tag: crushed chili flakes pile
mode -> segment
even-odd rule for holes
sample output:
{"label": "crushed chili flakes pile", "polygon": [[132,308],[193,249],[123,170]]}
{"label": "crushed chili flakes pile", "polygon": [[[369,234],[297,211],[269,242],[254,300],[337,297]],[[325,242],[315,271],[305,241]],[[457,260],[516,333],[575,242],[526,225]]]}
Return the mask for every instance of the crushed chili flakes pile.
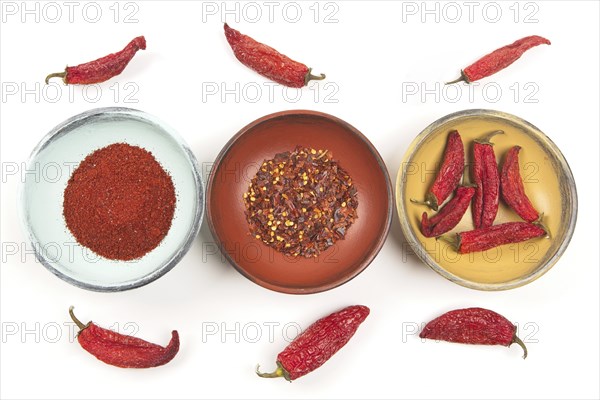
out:
{"label": "crushed chili flakes pile", "polygon": [[338,241],[344,238],[349,228],[357,217],[357,191],[350,176],[332,157],[331,152],[298,146],[293,151],[276,154],[274,158],[264,161],[243,197],[246,208],[246,216],[251,234],[257,239],[278,251],[291,256],[315,257]]}

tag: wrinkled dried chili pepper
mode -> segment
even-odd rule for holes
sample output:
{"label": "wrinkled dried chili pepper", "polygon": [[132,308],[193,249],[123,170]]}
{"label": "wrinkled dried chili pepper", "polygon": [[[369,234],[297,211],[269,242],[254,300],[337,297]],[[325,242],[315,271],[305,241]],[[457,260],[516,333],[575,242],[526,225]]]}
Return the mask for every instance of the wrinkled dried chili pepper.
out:
{"label": "wrinkled dried chili pepper", "polygon": [[522,54],[533,47],[543,44],[551,44],[549,40],[539,36],[529,36],[518,40],[511,44],[498,49],[484,56],[472,64],[461,71],[461,77],[453,81],[448,82],[445,84],[452,84],[462,81],[469,83],[476,81],[496,73],[510,65],[522,56]]}
{"label": "wrinkled dried chili pepper", "polygon": [[49,74],[44,81],[48,84],[49,80],[54,77],[58,77],[62,79],[65,84],[91,84],[103,82],[121,73],[132,59],[138,50],[146,50],[146,41],[143,35],[135,38],[122,50],[90,62],[71,67],[66,67],[64,72]]}
{"label": "wrinkled dried chili pepper", "polygon": [[524,343],[517,337],[516,332],[517,328],[511,322],[501,315],[493,311],[481,308],[468,308],[450,311],[446,313],[428,323],[423,329],[419,336],[422,338],[467,344],[492,345],[500,345],[508,347],[515,343],[522,347],[524,353],[523,358],[527,358],[527,349]]}
{"label": "wrinkled dried chili pepper", "polygon": [[493,136],[505,133],[499,130],[490,133],[481,139],[476,139],[473,145],[473,154],[472,175],[473,183],[477,186],[473,200],[472,215],[475,228],[484,228],[492,225],[497,214],[499,202],[500,180],[497,162],[493,148],[493,143],[489,142]]}
{"label": "wrinkled dried chili pepper", "polygon": [[454,241],[448,238],[441,238],[447,241],[461,254],[483,251],[503,245],[513,243],[517,243],[539,237],[546,236],[547,234],[546,230],[535,224],[524,222],[509,222],[488,227],[457,233]]}
{"label": "wrinkled dried chili pepper", "polygon": [[317,150],[297,146],[293,151],[276,154],[273,159],[264,160],[243,197],[246,208],[245,214],[251,234],[257,239],[278,251],[291,256],[315,257],[338,241],[343,239],[357,217],[358,198],[357,191],[350,176],[339,164],[327,150]]}
{"label": "wrinkled dried chili pepper", "polygon": [[258,365],[256,371],[257,375],[264,378],[270,378],[283,377],[290,382],[313,371],[321,366],[346,344],[354,334],[361,323],[366,319],[370,312],[368,307],[360,305],[347,307],[317,321],[310,326],[288,345],[277,357],[277,370],[272,373],[261,373]]}
{"label": "wrinkled dried chili pepper", "polygon": [[435,237],[445,233],[453,229],[460,221],[464,215],[475,192],[475,187],[459,186],[454,196],[449,202],[445,204],[437,214],[430,218],[428,218],[427,212],[423,212],[421,222],[421,231],[425,237]]}
{"label": "wrinkled dried chili pepper", "polygon": [[531,202],[525,193],[523,182],[519,170],[519,161],[518,157],[521,147],[519,146],[514,146],[507,153],[502,167],[501,178],[501,192],[504,200],[522,219],[528,222],[533,222],[539,220],[540,216],[539,212],[535,209]]}
{"label": "wrinkled dried chili pepper", "polygon": [[111,330],[105,329],[98,326],[91,321],[84,325],[81,321],[76,318],[73,312],[72,305],[69,309],[69,313],[73,321],[80,330],[77,336],[78,341],[83,348],[100,360],[111,365],[123,368],[147,368],[160,366],[165,364],[172,360],[179,351],[179,336],[177,331],[172,331],[172,337],[166,348],[131,336],[120,334]]}
{"label": "wrinkled dried chili pepper", "polygon": [[226,38],[232,49],[236,58],[243,64],[263,76],[273,81],[289,87],[300,88],[307,85],[309,81],[325,79],[325,75],[316,76],[311,74],[311,69],[304,64],[293,60],[274,49],[249,37],[230,27],[225,22],[224,29]]}
{"label": "wrinkled dried chili pepper", "polygon": [[412,203],[423,204],[437,211],[438,207],[446,200],[459,184],[463,174],[465,157],[463,143],[458,130],[452,130],[449,134],[441,166],[434,182],[426,196],[425,201],[421,202],[411,199]]}

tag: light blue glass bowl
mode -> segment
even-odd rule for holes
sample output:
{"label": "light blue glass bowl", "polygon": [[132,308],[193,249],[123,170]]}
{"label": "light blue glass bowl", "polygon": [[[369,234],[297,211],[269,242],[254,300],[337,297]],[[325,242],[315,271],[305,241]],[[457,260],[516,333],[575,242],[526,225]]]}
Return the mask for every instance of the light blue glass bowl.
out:
{"label": "light blue glass bowl", "polygon": [[[102,108],[91,110],[75,116],[57,126],[46,135],[33,151],[26,170],[38,172],[27,175],[21,189],[21,219],[28,237],[41,264],[58,277],[76,286],[89,290],[107,292],[121,291],[140,287],[157,279],[173,268],[188,251],[199,230],[203,218],[205,198],[204,187],[195,157],[182,138],[172,129],[156,118],[141,111],[125,108]],[[170,230],[161,243],[154,249],[139,259],[131,261],[109,260],[78,244],[66,225],[63,213],[63,194],[70,176],[79,163],[89,154],[113,143],[125,143],[141,147],[151,152],[173,180],[177,197],[175,212]]]}

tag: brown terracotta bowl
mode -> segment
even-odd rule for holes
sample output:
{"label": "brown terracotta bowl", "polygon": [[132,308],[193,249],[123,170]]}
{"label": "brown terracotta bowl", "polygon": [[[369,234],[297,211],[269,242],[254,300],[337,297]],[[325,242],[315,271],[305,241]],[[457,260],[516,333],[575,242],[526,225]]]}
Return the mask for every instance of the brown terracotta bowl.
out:
{"label": "brown terracotta bowl", "polygon": [[[207,195],[207,213],[209,226],[223,253],[239,272],[252,281],[266,288],[284,293],[299,294],[316,293],[334,288],[354,278],[370,264],[381,248],[388,234],[392,216],[392,189],[386,167],[379,153],[363,134],[347,123],[333,116],[313,111],[295,110],[281,112],[265,116],[247,125],[231,139],[217,157],[209,179]],[[250,233],[244,210],[243,197],[262,162],[278,153],[292,150],[298,145],[318,149],[327,149],[352,178],[357,189],[359,205],[357,210],[358,218],[348,230],[345,238],[337,242],[318,256],[313,258],[285,256],[253,237]]]}

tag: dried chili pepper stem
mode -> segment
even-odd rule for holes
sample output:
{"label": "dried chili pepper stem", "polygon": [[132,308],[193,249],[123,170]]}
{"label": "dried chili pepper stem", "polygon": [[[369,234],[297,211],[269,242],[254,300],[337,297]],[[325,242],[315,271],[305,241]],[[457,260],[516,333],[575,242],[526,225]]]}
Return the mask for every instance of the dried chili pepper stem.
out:
{"label": "dried chili pepper stem", "polygon": [[304,83],[305,87],[307,85],[309,81],[314,80],[324,80],[326,77],[326,75],[322,73],[321,74],[317,76],[312,74],[312,68],[309,68],[309,69],[304,79]]}
{"label": "dried chili pepper stem", "polygon": [[430,208],[435,211],[437,211],[439,207],[439,205],[436,197],[431,193],[427,193],[424,200],[422,201],[411,198],[410,201],[415,204],[428,206]]}
{"label": "dried chili pepper stem", "polygon": [[66,70],[68,67],[69,66],[65,66],[65,71],[61,72],[53,73],[49,74],[45,79],[45,83],[48,84],[50,79],[53,78],[57,77],[62,79],[65,84],[66,84],[66,77],[67,73]]}
{"label": "dried chili pepper stem", "polygon": [[260,377],[265,378],[275,378],[284,377],[287,381],[291,382],[292,380],[290,378],[289,374],[282,365],[279,361],[276,362],[277,368],[275,371],[270,373],[266,373],[260,372],[260,365],[257,364],[256,370],[256,374]]}
{"label": "dried chili pepper stem", "polygon": [[524,350],[523,359],[526,359],[528,354],[527,348],[523,341],[516,335],[516,332],[513,336],[512,341],[509,345],[508,347],[509,347],[513,344],[516,343]]}
{"label": "dried chili pepper stem", "polygon": [[461,70],[461,74],[460,77],[459,77],[454,80],[447,82],[445,82],[445,85],[448,85],[461,82],[471,83],[468,77],[465,75],[464,70]]}
{"label": "dried chili pepper stem", "polygon": [[503,130],[497,130],[489,133],[483,137],[482,138],[474,139],[475,142],[482,144],[490,145],[492,146],[495,144],[490,141],[494,136],[501,134],[505,134]]}
{"label": "dried chili pepper stem", "polygon": [[69,309],[69,314],[72,320],[77,326],[80,330],[82,330],[88,327],[90,323],[84,324],[75,316],[73,310],[74,310],[74,306],[70,306]]}

